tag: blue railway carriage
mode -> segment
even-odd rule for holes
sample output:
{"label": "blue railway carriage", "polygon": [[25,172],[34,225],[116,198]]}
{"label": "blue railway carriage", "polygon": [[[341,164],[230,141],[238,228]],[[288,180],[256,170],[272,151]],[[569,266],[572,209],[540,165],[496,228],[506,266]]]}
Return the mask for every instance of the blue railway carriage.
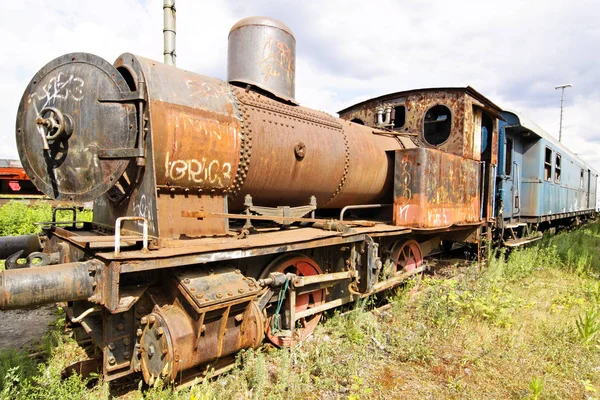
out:
{"label": "blue railway carriage", "polygon": [[501,114],[504,120],[499,121],[499,149],[496,185],[496,213],[498,233],[505,245],[514,246],[537,240],[542,237],[539,231],[555,226],[577,223],[582,219],[595,216],[596,206],[596,190],[598,173],[588,164],[535,124],[519,113],[504,110]]}

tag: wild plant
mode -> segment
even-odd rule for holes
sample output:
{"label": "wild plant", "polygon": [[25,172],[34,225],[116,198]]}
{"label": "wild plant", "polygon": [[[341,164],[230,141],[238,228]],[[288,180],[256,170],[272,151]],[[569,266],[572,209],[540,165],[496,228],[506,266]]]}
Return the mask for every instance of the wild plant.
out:
{"label": "wild plant", "polygon": [[583,344],[587,344],[594,340],[600,331],[600,310],[596,307],[589,307],[583,314],[578,316],[576,323],[577,331],[579,339]]}

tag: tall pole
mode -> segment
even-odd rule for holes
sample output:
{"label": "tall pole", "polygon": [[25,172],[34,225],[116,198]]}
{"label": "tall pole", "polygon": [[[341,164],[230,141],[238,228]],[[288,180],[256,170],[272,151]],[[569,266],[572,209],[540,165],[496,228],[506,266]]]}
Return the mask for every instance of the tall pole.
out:
{"label": "tall pole", "polygon": [[564,93],[565,88],[572,87],[572,85],[570,84],[563,84],[565,85],[560,85],[555,87],[555,89],[561,89],[561,94],[560,113],[559,134],[559,142],[561,142],[562,136],[562,127],[563,113]]}
{"label": "tall pole", "polygon": [[176,66],[175,38],[176,32],[176,17],[175,0],[164,0],[163,5],[163,10],[164,26],[163,30],[164,42],[164,64]]}

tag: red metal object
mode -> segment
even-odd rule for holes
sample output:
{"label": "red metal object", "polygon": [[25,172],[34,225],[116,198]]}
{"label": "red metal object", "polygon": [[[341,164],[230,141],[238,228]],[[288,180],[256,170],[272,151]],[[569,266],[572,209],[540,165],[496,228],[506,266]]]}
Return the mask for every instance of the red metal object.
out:
{"label": "red metal object", "polygon": [[[270,266],[265,269],[261,277],[266,277],[270,272],[292,273],[298,276],[309,276],[322,274],[322,270],[315,261],[307,257],[301,256],[287,256],[283,258],[275,260]],[[293,343],[297,343],[302,341],[308,337],[313,332],[321,318],[322,313],[318,313],[309,317],[303,318],[299,320],[301,326],[295,328],[293,337],[281,335],[281,332],[274,332],[272,327],[273,315],[268,318],[266,322],[266,336],[270,341],[278,346],[289,346]],[[296,296],[295,312],[299,312],[321,305],[325,302],[325,289],[319,289],[312,292]],[[289,297],[286,301],[286,308],[289,308]]]}
{"label": "red metal object", "polygon": [[397,242],[392,249],[392,258],[395,262],[396,269],[393,273],[402,272],[410,272],[415,270],[421,266],[423,262],[423,257],[420,245],[416,240],[409,240],[404,242]]}

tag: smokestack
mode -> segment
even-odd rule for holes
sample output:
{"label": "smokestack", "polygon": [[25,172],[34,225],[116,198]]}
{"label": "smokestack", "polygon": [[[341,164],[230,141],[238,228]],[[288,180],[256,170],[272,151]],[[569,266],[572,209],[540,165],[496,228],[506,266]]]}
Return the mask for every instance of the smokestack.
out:
{"label": "smokestack", "polygon": [[280,99],[295,103],[295,38],[290,28],[280,21],[267,17],[248,17],[238,22],[231,28],[228,39],[228,71],[227,80],[232,83],[250,84],[266,91]]}
{"label": "smokestack", "polygon": [[164,0],[163,6],[164,26],[163,32],[164,40],[164,64],[176,66],[175,38],[176,34],[176,17],[175,0]]}

